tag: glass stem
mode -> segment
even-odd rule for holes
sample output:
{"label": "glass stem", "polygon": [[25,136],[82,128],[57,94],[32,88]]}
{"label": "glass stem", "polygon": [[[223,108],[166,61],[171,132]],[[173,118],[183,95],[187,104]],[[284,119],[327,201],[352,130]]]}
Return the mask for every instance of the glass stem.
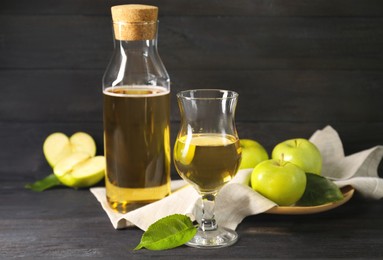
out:
{"label": "glass stem", "polygon": [[214,217],[215,196],[215,195],[216,194],[206,194],[202,195],[202,217],[200,225],[200,229],[203,231],[207,231],[216,230],[218,226],[217,227],[216,221]]}

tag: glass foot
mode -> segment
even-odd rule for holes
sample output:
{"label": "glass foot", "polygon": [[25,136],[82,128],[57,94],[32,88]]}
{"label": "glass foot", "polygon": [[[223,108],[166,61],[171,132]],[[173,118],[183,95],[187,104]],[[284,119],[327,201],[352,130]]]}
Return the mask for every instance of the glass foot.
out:
{"label": "glass foot", "polygon": [[233,230],[227,228],[219,227],[215,230],[207,231],[198,230],[196,234],[190,241],[185,244],[189,246],[197,248],[217,248],[226,247],[234,244],[238,239],[238,234]]}

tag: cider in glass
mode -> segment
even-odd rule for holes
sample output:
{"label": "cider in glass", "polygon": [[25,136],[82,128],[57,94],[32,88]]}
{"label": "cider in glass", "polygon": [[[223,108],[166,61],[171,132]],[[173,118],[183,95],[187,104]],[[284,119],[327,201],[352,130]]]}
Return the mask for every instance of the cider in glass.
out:
{"label": "cider in glass", "polygon": [[231,135],[226,135],[205,133],[203,134],[193,134],[190,139],[187,135],[179,137],[176,142],[174,150],[174,160],[175,166],[181,177],[189,182],[198,190],[202,193],[209,193],[217,191],[234,177],[238,169],[241,157],[241,150],[238,139]]}

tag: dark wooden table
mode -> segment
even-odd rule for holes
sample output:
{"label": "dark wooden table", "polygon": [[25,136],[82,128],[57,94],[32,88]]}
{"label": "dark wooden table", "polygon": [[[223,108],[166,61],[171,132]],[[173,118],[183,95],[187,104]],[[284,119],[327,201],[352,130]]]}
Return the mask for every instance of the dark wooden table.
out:
{"label": "dark wooden table", "polygon": [[108,218],[92,194],[87,190],[73,190],[65,188],[61,188],[39,193],[28,191],[23,188],[24,183],[16,181],[12,183],[2,183],[0,191],[1,210],[0,215],[0,237],[1,245],[0,258],[22,257],[69,258],[76,259],[82,257],[102,257],[106,259],[117,258],[150,258],[157,257],[166,259],[233,258],[333,258],[337,257],[352,258],[383,258],[383,201],[371,201],[355,196],[346,204],[336,209],[321,214],[294,216],[288,216],[264,214],[247,217],[237,228],[240,238],[236,244],[228,248],[209,250],[196,249],[185,246],[166,251],[132,250],[138,243],[143,232],[137,228],[131,228],[123,230],[114,230]]}
{"label": "dark wooden table", "polygon": [[[209,250],[194,249],[184,246],[166,251],[132,250],[138,243],[143,232],[137,228],[115,230],[99,204],[88,189],[75,190],[67,188],[58,188],[39,193],[24,189],[24,184],[42,177],[49,173],[50,168],[46,163],[41,150],[41,144],[47,129],[35,127],[32,123],[28,129],[23,125],[1,130],[4,152],[0,158],[0,258],[24,257],[65,258],[76,259],[81,257],[113,259],[118,258],[130,259],[134,258],[143,259],[156,257],[166,259],[233,258],[331,258],[339,257],[350,258],[383,258],[383,201],[367,200],[356,193],[350,201],[341,207],[322,213],[310,215],[290,216],[263,214],[247,217],[237,228],[240,238],[236,244],[228,248]],[[72,131],[71,127],[58,125],[63,130]],[[92,132],[92,126],[84,129]],[[55,128],[49,125],[50,131]],[[30,170],[25,169],[26,164]]]}

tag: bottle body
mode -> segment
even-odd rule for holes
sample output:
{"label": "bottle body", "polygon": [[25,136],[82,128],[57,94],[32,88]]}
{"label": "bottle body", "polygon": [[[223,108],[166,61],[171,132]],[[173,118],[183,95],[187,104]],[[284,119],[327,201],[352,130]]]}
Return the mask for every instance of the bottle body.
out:
{"label": "bottle body", "polygon": [[[112,208],[120,212],[126,212],[151,202],[161,199],[170,193],[170,80],[165,68],[162,63],[157,51],[157,39],[121,39],[115,36],[115,49],[110,63],[103,78],[104,124],[104,150],[107,163],[105,180],[107,201]],[[114,24],[114,29],[116,35],[116,26],[124,28],[124,24]]]}

